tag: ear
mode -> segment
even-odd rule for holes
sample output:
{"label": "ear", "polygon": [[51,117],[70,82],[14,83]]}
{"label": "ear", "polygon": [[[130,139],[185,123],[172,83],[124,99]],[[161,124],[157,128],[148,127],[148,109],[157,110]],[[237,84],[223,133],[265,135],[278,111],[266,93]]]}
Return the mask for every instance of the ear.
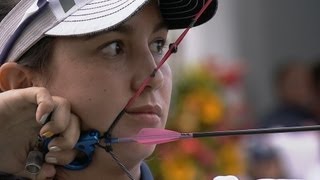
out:
{"label": "ear", "polygon": [[24,88],[33,86],[32,85],[31,74],[30,70],[23,66],[13,62],[7,62],[0,67],[0,89],[1,91],[5,91],[13,89]]}

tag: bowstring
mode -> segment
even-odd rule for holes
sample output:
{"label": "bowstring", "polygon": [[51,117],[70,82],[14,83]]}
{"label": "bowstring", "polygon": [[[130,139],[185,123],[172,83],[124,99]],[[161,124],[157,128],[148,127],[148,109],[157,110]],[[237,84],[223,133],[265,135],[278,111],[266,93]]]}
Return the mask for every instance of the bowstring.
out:
{"label": "bowstring", "polygon": [[114,151],[110,151],[108,152],[114,160],[119,166],[126,174],[129,178],[131,180],[135,180],[134,178],[124,164],[122,163],[121,162],[117,156],[115,156],[117,155],[112,152]]}
{"label": "bowstring", "polygon": [[133,96],[129,99],[127,103],[124,107],[118,114],[108,129],[103,135],[104,136],[98,137],[101,139],[105,139],[107,143],[106,142],[106,146],[99,144],[98,143],[98,147],[104,148],[106,152],[108,152],[115,161],[126,174],[130,179],[134,180],[133,176],[131,174],[124,164],[120,162],[120,161],[117,156],[113,153],[113,150],[111,145],[112,131],[119,121],[122,118],[126,111],[128,107],[130,107],[135,100],[139,97],[144,90],[145,88],[156,75],[157,72],[173,53],[177,53],[178,47],[186,35],[189,31],[195,24],[203,13],[209,6],[212,1],[213,0],[208,0],[192,20],[188,27],[184,30],[174,43],[170,44],[169,48],[161,60],[156,67],[152,72],[142,83],[138,89]]}
{"label": "bowstring", "polygon": [[182,33],[177,39],[174,43],[170,44],[169,48],[166,53],[157,66],[153,71],[142,83],[139,88],[133,96],[129,99],[127,103],[124,107],[119,113],[116,117],[115,119],[108,129],[105,134],[109,137],[111,137],[111,133],[114,128],[118,122],[122,117],[126,111],[128,107],[130,107],[137,97],[139,97],[145,88],[155,76],[157,72],[168,59],[171,55],[172,53],[176,53],[179,45],[182,41],[188,32],[195,24],[198,20],[199,18],[208,7],[212,1],[213,0],[208,0],[205,4],[192,20],[192,21],[189,25]]}

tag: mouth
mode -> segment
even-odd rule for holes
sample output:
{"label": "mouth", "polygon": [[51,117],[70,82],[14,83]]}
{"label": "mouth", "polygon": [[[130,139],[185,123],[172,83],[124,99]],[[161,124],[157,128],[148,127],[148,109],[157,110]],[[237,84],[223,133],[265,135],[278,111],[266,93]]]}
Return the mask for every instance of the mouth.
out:
{"label": "mouth", "polygon": [[128,115],[137,122],[142,123],[146,125],[150,125],[153,126],[161,122],[162,110],[160,106],[158,105],[141,105],[143,106],[138,106],[132,107],[126,110],[127,115]]}

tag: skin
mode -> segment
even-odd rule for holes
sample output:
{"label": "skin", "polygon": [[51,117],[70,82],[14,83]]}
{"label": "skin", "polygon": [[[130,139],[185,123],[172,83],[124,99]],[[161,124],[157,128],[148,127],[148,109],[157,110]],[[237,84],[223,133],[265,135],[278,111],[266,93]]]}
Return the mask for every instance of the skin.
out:
{"label": "skin", "polygon": [[[35,87],[31,91],[40,89],[47,99],[48,107],[41,110],[41,101],[35,98],[28,104],[33,104],[31,112],[37,111],[37,115],[31,114],[29,119],[37,119],[38,124],[34,124],[40,129],[40,135],[48,131],[61,136],[53,140],[49,145],[50,152],[45,156],[48,163],[44,167],[44,172],[36,179],[43,179],[47,177],[51,177],[56,173],[56,179],[89,179],[93,177],[98,180],[107,177],[111,179],[127,179],[126,175],[103,149],[97,148],[94,155],[93,160],[89,167],[81,171],[69,171],[59,167],[55,170],[51,164],[69,164],[76,154],[72,149],[79,136],[79,120],[82,130],[96,129],[102,133],[106,131],[120,111],[137,90],[143,81],[153,70],[162,57],[162,50],[168,31],[164,24],[156,4],[151,2],[139,12],[114,30],[87,37],[60,37],[55,39],[51,62],[48,66],[49,72],[45,74],[23,69],[16,64],[10,64],[14,67],[8,70],[23,72],[19,79],[13,80],[9,78],[4,81],[2,91],[15,88],[19,85]],[[164,128],[169,110],[172,82],[171,70],[168,64],[164,64],[140,96],[134,102],[112,132],[113,137],[124,137],[136,134],[140,129],[148,127],[155,128]],[[140,177],[140,163],[152,153],[155,147],[154,145],[142,145],[133,143],[113,145],[113,151],[136,179]],[[53,109],[54,113],[51,121],[41,128],[39,124],[41,117]],[[26,140],[30,145],[36,133]],[[25,158],[28,147],[27,147],[20,159]],[[4,86],[8,84],[12,84],[12,80],[16,86]],[[14,104],[8,108],[15,109]],[[29,82],[22,84],[18,82]]]}
{"label": "skin", "polygon": [[[89,167],[81,171],[70,171],[54,165],[64,165],[70,163],[77,153],[72,149],[79,138],[80,130],[98,129],[101,133],[106,131],[116,116],[136,91],[144,79],[152,72],[162,55],[163,44],[167,36],[167,29],[164,25],[155,3],[150,3],[139,12],[119,27],[113,30],[88,37],[60,37],[55,39],[51,62],[48,66],[49,71],[44,74],[34,71],[15,63],[6,63],[0,67],[0,118],[0,147],[7,147],[0,149],[1,156],[0,161],[10,163],[0,163],[0,171],[34,179],[49,179],[55,177],[55,179],[103,179],[107,177],[111,179],[128,179],[125,174],[103,149],[97,148],[92,162]],[[112,132],[113,137],[123,137],[135,134],[142,128],[149,127],[164,128],[167,118],[171,93],[171,70],[165,63],[140,96],[131,106]],[[153,152],[155,147],[130,143],[125,144],[113,145],[113,151],[136,179],[140,176],[140,163]],[[44,135],[60,134],[60,136],[53,139],[49,145],[49,151],[46,155],[46,162],[43,166],[38,176],[32,176],[24,170],[25,161],[27,154],[34,145],[37,134]],[[51,111],[53,114],[50,122],[42,126],[41,122]]]}
{"label": "skin", "polygon": [[[55,134],[60,134],[63,136],[58,138],[52,143],[61,147],[61,152],[56,154],[56,158],[61,162],[71,162],[75,155],[75,151],[71,149],[77,141],[80,133],[79,126],[79,120],[75,115],[70,112],[70,107],[66,100],[60,97],[52,96],[50,94],[45,88],[33,87],[21,89],[11,90],[0,93],[0,118],[0,125],[1,129],[0,134],[0,147],[7,147],[5,148],[0,148],[0,171],[23,177],[27,177],[31,179],[45,179],[48,177],[52,177],[55,175],[56,171],[53,164],[44,163],[40,172],[37,177],[34,176],[24,170],[25,162],[28,153],[34,146],[37,135],[49,131]],[[53,111],[53,117],[51,122],[41,127],[41,119],[46,116],[46,114]],[[8,68],[8,66],[17,66],[12,64],[6,64],[3,68]],[[46,156],[51,156],[53,152],[49,152]],[[3,73],[3,69],[0,70],[0,77]],[[3,91],[3,83],[1,83],[1,88]]]}

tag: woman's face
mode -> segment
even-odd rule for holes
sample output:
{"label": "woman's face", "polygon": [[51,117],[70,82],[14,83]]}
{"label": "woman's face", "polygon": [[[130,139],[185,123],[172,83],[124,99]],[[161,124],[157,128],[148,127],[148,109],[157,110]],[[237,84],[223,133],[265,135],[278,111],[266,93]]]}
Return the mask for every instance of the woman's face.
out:
{"label": "woman's face", "polygon": [[[88,37],[72,37],[57,38],[55,41],[55,47],[53,50],[53,59],[49,66],[49,76],[46,86],[53,95],[64,97],[71,103],[73,113],[80,117],[83,130],[97,129],[102,133],[106,131],[119,113],[123,109],[127,102],[134,94],[142,83],[144,79],[150,75],[163,55],[162,49],[166,40],[168,31],[163,21],[155,3],[150,3],[139,12],[123,24],[113,30]],[[168,113],[172,86],[171,81],[171,71],[168,64],[164,64],[153,79],[147,86],[141,95],[132,104],[113,130],[112,135],[115,137],[124,137],[133,135],[143,128],[164,128]],[[132,143],[128,144],[114,145],[115,152],[120,156],[141,159],[142,156],[148,156],[153,150],[154,146],[145,146]],[[126,155],[129,151],[132,155]]]}

